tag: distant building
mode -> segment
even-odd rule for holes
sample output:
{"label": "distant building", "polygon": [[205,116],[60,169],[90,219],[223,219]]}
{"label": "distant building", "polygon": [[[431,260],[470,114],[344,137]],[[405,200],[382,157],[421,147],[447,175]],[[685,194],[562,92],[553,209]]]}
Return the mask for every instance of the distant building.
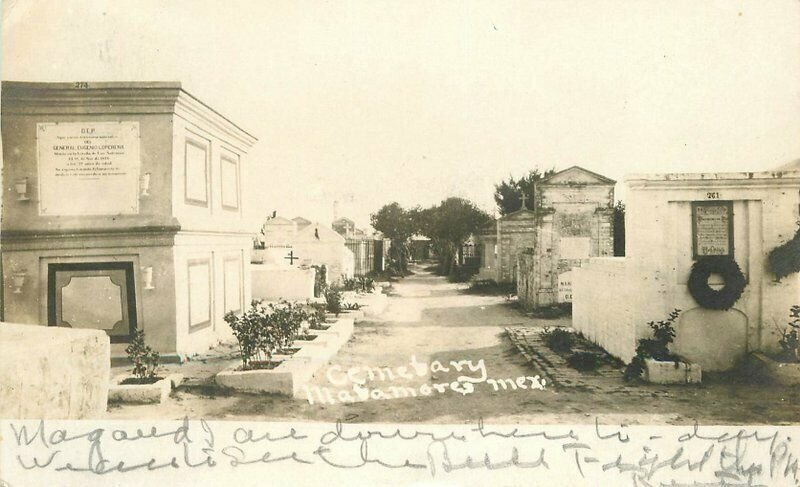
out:
{"label": "distant building", "polygon": [[351,237],[355,235],[356,231],[355,223],[351,220],[346,218],[339,218],[332,223],[332,228],[343,237]]}
{"label": "distant building", "polygon": [[500,218],[482,230],[477,237],[480,244],[481,267],[477,279],[487,279],[505,283],[516,282],[519,300],[527,307],[540,307],[563,301],[571,301],[571,269],[579,266],[591,257],[613,255],[613,210],[615,181],[574,165],[537,182],[534,191],[534,209],[521,208]]}
{"label": "distant building", "polygon": [[313,223],[309,220],[305,218],[299,216],[292,219],[296,224],[297,225],[297,229],[298,231],[302,230],[308,226],[312,224]]}

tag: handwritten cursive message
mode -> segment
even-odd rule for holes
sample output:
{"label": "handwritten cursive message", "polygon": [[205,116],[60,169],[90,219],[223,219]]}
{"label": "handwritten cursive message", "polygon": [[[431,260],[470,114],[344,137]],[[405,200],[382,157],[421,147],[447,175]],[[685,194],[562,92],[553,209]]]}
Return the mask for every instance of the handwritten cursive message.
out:
{"label": "handwritten cursive message", "polygon": [[574,426],[490,425],[480,419],[465,425],[387,425],[353,424],[342,421],[330,424],[247,423],[185,419],[169,422],[4,421],[0,457],[3,478],[8,485],[45,485],[125,485],[156,480],[217,486],[235,479],[242,485],[280,479],[325,479],[325,484],[379,482],[383,483],[452,482],[548,485],[555,479],[563,485],[629,485],[633,486],[680,485],[800,486],[796,427],[615,426],[599,424]]}

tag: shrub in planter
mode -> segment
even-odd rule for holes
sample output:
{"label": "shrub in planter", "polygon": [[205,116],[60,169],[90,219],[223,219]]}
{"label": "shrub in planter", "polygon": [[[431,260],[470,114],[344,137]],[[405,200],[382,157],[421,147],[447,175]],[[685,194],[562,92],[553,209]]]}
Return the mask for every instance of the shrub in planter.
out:
{"label": "shrub in planter", "polygon": [[280,340],[280,333],[274,325],[271,318],[269,309],[258,302],[254,301],[249,309],[240,315],[230,312],[226,313],[224,319],[229,325],[238,343],[240,358],[242,362],[241,370],[250,370],[258,368],[269,368],[273,366],[272,355]]}
{"label": "shrub in planter", "polygon": [[626,381],[641,378],[645,365],[645,359],[649,358],[660,361],[674,361],[677,368],[680,358],[669,350],[669,344],[674,341],[675,334],[674,325],[681,311],[676,309],[671,312],[666,320],[649,322],[648,325],[653,332],[653,338],[639,339],[635,356],[632,360],[626,367],[624,373],[624,378]]}
{"label": "shrub in planter", "polygon": [[591,352],[575,352],[568,357],[567,360],[568,365],[576,370],[584,372],[597,370],[601,364],[601,358],[597,353]]}
{"label": "shrub in planter", "polygon": [[353,303],[343,303],[342,305],[342,309],[346,311],[356,311],[361,309],[361,305],[359,303],[355,302]]}
{"label": "shrub in planter", "polygon": [[124,380],[120,383],[124,385],[131,384],[152,384],[163,378],[156,376],[156,371],[159,363],[160,355],[145,343],[145,335],[143,330],[137,329],[134,334],[129,345],[125,349],[129,359],[133,364],[133,377]]}
{"label": "shrub in planter", "polygon": [[542,338],[548,348],[559,354],[569,353],[575,342],[575,337],[573,333],[562,328],[549,329],[549,327],[545,327],[542,333]]}
{"label": "shrub in planter", "polygon": [[327,319],[326,312],[326,305],[321,303],[309,303],[307,305],[307,310],[306,319],[309,324],[309,329],[314,330],[324,330],[329,328],[329,326],[325,324]]}
{"label": "shrub in planter", "polygon": [[331,287],[325,291],[326,306],[326,310],[331,313],[335,314],[337,316],[341,313],[342,309],[342,293],[339,289]]}
{"label": "shrub in planter", "polygon": [[306,316],[304,311],[294,303],[283,300],[278,303],[269,305],[269,313],[267,319],[269,326],[276,331],[277,337],[277,343],[280,348],[287,349],[299,334],[304,320]]}

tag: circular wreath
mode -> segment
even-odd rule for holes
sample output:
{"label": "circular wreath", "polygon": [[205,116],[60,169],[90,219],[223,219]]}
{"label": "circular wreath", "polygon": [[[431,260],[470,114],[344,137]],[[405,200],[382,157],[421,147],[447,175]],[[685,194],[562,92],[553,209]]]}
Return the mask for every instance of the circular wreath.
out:
{"label": "circular wreath", "polygon": [[[730,309],[741,296],[746,285],[746,280],[739,266],[732,258],[724,256],[716,256],[712,257],[703,257],[694,263],[688,281],[689,292],[700,306],[710,309],[725,310]],[[710,274],[720,274],[726,283],[722,289],[716,290],[709,286],[708,281]]]}

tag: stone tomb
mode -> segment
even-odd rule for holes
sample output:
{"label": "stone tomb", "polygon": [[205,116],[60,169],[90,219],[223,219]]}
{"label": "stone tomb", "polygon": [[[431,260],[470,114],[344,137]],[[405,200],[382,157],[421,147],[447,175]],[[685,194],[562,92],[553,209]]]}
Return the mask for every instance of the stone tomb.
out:
{"label": "stone tomb", "polygon": [[612,209],[615,181],[574,165],[536,183],[534,210],[522,208],[497,220],[495,224],[485,228],[478,236],[481,246],[481,267],[477,279],[490,279],[503,283],[516,282],[519,300],[526,308],[546,306],[559,302],[571,302],[571,269],[593,256],[613,255]]}
{"label": "stone tomb", "polygon": [[250,299],[249,267],[252,236],[244,225],[242,208],[247,154],[256,139],[181,88],[180,83],[43,83],[3,82],[2,87],[2,127],[4,175],[2,234],[3,303],[4,319],[18,323],[102,330],[110,336],[113,355],[121,356],[135,329],[145,330],[147,342],[161,353],[181,355],[203,351],[231,334],[222,317],[226,311],[241,310]]}
{"label": "stone tomb", "polygon": [[[778,282],[768,269],[767,253],[793,237],[800,217],[800,171],[791,168],[774,172],[634,175],[626,177],[626,258],[593,259],[574,272],[573,326],[621,360],[628,361],[634,356],[638,339],[653,336],[647,322],[665,319],[673,309],[680,309],[673,350],[706,371],[723,371],[734,367],[748,352],[761,351],[771,353],[779,350],[777,326],[787,323],[790,306],[799,302],[800,276],[793,274]],[[693,264],[698,258],[717,255],[733,257],[747,280],[744,292],[728,311],[708,309],[699,305],[688,291],[687,284]],[[712,273],[708,285],[718,289],[724,282]]]}
{"label": "stone tomb", "polygon": [[298,232],[292,243],[295,254],[300,258],[300,264],[305,266],[320,265],[325,265],[327,269],[327,282],[332,283],[338,281],[345,277],[353,277],[355,266],[353,253],[346,246],[345,238],[332,229],[317,222],[307,226]]}

